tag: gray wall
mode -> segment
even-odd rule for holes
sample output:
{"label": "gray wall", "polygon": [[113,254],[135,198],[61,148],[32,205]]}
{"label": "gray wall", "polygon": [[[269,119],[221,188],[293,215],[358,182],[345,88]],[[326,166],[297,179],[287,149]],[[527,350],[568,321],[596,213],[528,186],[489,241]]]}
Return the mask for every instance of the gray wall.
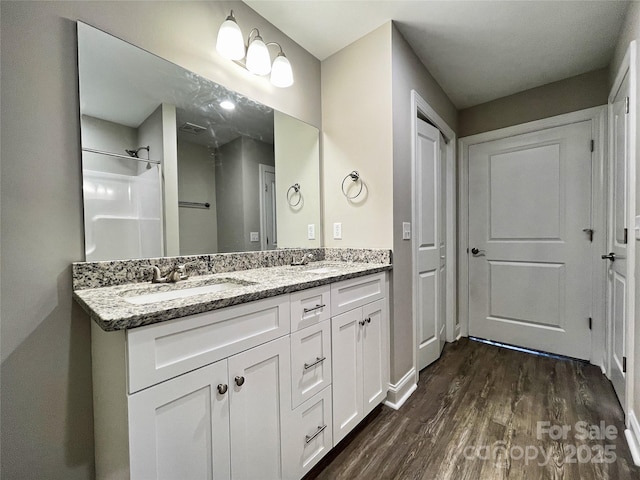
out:
{"label": "gray wall", "polygon": [[[2,117],[0,121],[1,191],[1,334],[2,361],[1,382],[1,475],[7,479],[89,479],[94,476],[90,334],[88,317],[72,299],[70,262],[84,260],[82,219],[81,172],[75,20],[80,19],[295,117],[320,127],[320,63],[241,2],[4,2],[0,3],[0,52]],[[289,89],[272,88],[266,79],[249,76],[236,66],[217,57],[213,51],[217,29],[232,6],[245,35],[251,26],[258,26],[264,38],[281,43],[294,68],[297,83]]]}
{"label": "gray wall", "polygon": [[218,225],[218,249],[220,253],[242,251],[244,247],[243,237],[244,223],[244,200],[242,194],[242,177],[243,173],[242,150],[242,136],[218,148],[216,152],[215,174],[216,190],[216,202]]}
{"label": "gray wall", "polygon": [[601,69],[542,86],[459,111],[458,128],[458,136],[462,137],[524,123],[606,104],[608,92],[608,69]]}
{"label": "gray wall", "polygon": [[396,383],[413,367],[412,280],[412,260],[411,241],[402,240],[402,222],[412,222],[411,153],[412,142],[411,131],[411,90],[416,90],[419,94],[443,119],[454,131],[457,123],[457,110],[439,85],[423,65],[395,26],[392,31],[392,93],[393,115],[393,262],[394,266],[392,287],[393,291],[391,362],[391,382]]}
{"label": "gray wall", "polygon": [[244,208],[244,250],[247,251],[261,250],[261,242],[250,242],[250,232],[260,232],[260,205],[259,166],[261,164],[275,167],[274,145],[257,140],[245,137],[243,140],[243,148],[242,157],[243,165],[242,188]]}
{"label": "gray wall", "polygon": [[180,255],[186,255],[213,253],[218,252],[217,239],[217,221],[215,187],[215,162],[213,153],[206,146],[178,139],[178,196],[180,201],[210,203],[210,209],[179,207],[179,229]]}

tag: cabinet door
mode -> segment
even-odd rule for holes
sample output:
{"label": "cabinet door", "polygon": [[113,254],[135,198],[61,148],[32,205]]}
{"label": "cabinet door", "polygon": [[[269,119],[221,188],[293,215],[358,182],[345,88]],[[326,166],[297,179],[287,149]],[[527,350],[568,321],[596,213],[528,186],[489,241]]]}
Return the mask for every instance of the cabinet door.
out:
{"label": "cabinet door", "polygon": [[282,478],[282,447],[283,443],[281,414],[291,410],[290,342],[287,336],[246,351],[229,358],[231,454],[231,470],[234,479],[268,479],[273,480]]}
{"label": "cabinet door", "polygon": [[336,444],[354,427],[364,418],[363,407],[362,344],[361,340],[362,332],[362,309],[358,308],[332,318],[332,330],[331,334],[332,344],[333,426],[334,444]]}
{"label": "cabinet door", "polygon": [[363,306],[363,316],[364,322],[362,334],[364,415],[368,414],[380,403],[386,398],[388,383],[387,379],[388,363],[386,340],[386,311],[384,299]]}
{"label": "cabinet door", "polygon": [[129,444],[131,480],[162,479],[170,480],[195,478],[210,479],[230,479],[229,428],[229,412],[228,393],[220,394],[217,388],[218,384],[227,384],[227,360],[222,360],[129,396]]}

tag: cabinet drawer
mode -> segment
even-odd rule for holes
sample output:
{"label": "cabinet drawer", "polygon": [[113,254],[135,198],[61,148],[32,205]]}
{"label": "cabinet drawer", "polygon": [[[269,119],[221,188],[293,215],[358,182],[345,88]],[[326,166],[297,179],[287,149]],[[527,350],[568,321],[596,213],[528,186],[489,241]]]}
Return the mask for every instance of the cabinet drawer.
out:
{"label": "cabinet drawer", "polygon": [[334,316],[383,298],[386,294],[385,273],[379,273],[377,274],[360,277],[336,283],[331,285],[331,314]]}
{"label": "cabinet drawer", "polygon": [[283,477],[289,479],[301,478],[333,447],[332,426],[331,385],[291,412],[283,427],[285,442],[283,450]]}
{"label": "cabinet drawer", "polygon": [[133,393],[147,387],[287,334],[290,328],[289,294],[257,301],[134,329],[127,330],[127,344],[129,392]]}
{"label": "cabinet drawer", "polygon": [[309,327],[291,334],[291,364],[292,386],[292,407],[296,407],[326,387],[331,384],[331,344],[330,321],[324,321],[319,324]]}
{"label": "cabinet drawer", "polygon": [[299,291],[291,294],[291,331],[293,332],[331,318],[330,286],[326,285],[320,287]]}

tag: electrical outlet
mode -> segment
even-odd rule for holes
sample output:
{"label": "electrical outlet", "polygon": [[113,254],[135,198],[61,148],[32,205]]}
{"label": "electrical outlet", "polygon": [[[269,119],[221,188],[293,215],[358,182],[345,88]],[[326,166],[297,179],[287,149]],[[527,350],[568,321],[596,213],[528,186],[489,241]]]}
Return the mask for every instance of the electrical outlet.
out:
{"label": "electrical outlet", "polygon": [[342,224],[340,223],[334,223],[333,226],[333,238],[336,239],[342,239]]}
{"label": "electrical outlet", "polygon": [[250,232],[250,241],[253,242],[259,242],[259,232]]}
{"label": "electrical outlet", "polygon": [[315,224],[308,224],[308,229],[307,233],[308,237],[308,240],[315,240]]}
{"label": "electrical outlet", "polygon": [[402,225],[402,236],[403,240],[410,240],[411,238],[411,223],[409,222],[403,222]]}

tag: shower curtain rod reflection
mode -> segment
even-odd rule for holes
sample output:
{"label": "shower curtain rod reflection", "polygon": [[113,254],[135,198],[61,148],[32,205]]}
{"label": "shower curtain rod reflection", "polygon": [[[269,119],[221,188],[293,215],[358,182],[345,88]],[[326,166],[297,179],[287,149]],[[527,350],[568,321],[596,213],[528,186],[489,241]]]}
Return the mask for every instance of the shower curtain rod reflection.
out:
{"label": "shower curtain rod reflection", "polygon": [[82,148],[82,151],[85,152],[100,154],[114,157],[124,159],[160,165],[160,161],[134,157],[127,155],[120,154],[104,151],[88,148]]}

